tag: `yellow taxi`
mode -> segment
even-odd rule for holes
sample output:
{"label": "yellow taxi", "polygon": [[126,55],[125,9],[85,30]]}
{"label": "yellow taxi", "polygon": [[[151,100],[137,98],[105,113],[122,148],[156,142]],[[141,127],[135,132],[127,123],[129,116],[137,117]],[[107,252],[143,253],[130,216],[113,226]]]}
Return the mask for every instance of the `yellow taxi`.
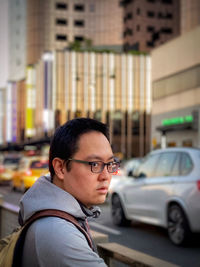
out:
{"label": "yellow taxi", "polygon": [[9,184],[11,182],[13,174],[18,167],[19,164],[22,157],[21,156],[18,152],[17,154],[6,154],[1,157],[0,166],[0,184]]}
{"label": "yellow taxi", "polygon": [[39,156],[35,156],[33,157],[24,157],[20,162],[18,170],[13,174],[12,182],[12,186],[13,190],[19,189],[23,191],[24,192],[32,186],[39,177],[48,173],[48,158],[46,157]]}

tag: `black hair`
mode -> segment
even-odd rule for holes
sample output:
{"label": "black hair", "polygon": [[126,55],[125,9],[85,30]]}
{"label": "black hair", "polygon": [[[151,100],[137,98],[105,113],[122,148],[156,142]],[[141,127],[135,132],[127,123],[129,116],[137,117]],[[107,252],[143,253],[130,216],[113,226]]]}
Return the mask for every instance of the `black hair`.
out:
{"label": "black hair", "polygon": [[92,131],[96,131],[102,133],[108,140],[109,142],[109,131],[107,125],[103,123],[93,119],[89,118],[78,118],[70,120],[63,125],[57,128],[52,138],[50,146],[49,157],[49,170],[51,174],[51,176],[52,180],[55,173],[52,163],[53,159],[56,157],[63,159],[66,163],[69,158],[73,157],[73,156],[78,150],[78,142],[80,138],[80,136],[84,134]]}

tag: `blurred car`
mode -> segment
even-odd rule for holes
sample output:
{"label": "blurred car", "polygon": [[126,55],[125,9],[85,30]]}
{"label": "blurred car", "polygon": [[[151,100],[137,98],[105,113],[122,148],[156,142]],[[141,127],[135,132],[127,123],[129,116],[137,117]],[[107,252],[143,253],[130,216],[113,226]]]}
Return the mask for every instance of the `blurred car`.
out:
{"label": "blurred car", "polygon": [[141,222],[163,227],[167,229],[169,238],[174,244],[179,245],[186,243],[190,238],[192,232],[200,232],[200,149],[188,148],[168,148],[154,151],[148,154],[145,159],[134,173],[134,177],[117,183],[112,189],[112,194],[110,199],[113,222],[117,225],[123,225],[129,223],[132,219]]}
{"label": "blurred car", "polygon": [[3,184],[9,184],[11,182],[12,178],[14,172],[18,166],[22,157],[21,156],[18,152],[17,154],[8,154],[2,157],[0,165],[0,183]]}
{"label": "blurred car", "polygon": [[127,180],[128,179],[132,176],[134,171],[139,165],[142,161],[142,158],[133,158],[126,161],[122,165],[118,171],[113,175],[112,176],[112,177],[108,191],[107,198],[108,201],[112,193],[113,189],[119,181],[121,184],[122,182]]}
{"label": "blurred car", "polygon": [[19,189],[23,191],[24,192],[32,186],[39,177],[47,173],[48,173],[48,161],[47,157],[44,157],[39,156],[35,157],[24,157],[20,162],[18,170],[13,174],[12,181],[12,186],[13,190]]}

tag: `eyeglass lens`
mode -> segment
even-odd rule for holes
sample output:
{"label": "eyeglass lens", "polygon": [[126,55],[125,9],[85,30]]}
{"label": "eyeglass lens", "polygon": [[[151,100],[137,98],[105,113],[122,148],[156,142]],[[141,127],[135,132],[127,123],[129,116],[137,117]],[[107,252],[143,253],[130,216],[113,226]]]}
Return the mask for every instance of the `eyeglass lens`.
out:
{"label": "eyeglass lens", "polygon": [[116,172],[119,167],[119,163],[115,162],[111,162],[107,164],[104,163],[100,161],[98,162],[94,162],[91,166],[91,168],[92,172],[97,173],[102,172],[104,168],[105,164],[106,165],[108,172],[111,173]]}

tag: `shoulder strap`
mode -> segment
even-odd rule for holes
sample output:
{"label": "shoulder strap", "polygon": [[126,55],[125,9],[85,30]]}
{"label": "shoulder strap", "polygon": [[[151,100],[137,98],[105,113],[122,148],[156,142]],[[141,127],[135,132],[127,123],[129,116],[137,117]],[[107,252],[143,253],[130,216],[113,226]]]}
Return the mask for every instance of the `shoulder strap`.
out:
{"label": "shoulder strap", "polygon": [[89,235],[85,230],[83,227],[81,227],[75,217],[74,217],[66,212],[58,210],[48,209],[45,210],[42,210],[38,212],[31,216],[24,226],[23,225],[22,231],[16,244],[14,252],[13,261],[12,267],[21,267],[22,253],[23,247],[25,240],[25,236],[28,229],[31,224],[38,219],[44,217],[58,217],[66,220],[72,223],[84,234],[89,245],[92,249],[93,251],[94,249],[93,243]]}
{"label": "shoulder strap", "polygon": [[[84,228],[80,226],[80,225],[74,216],[71,215],[66,212],[59,210],[49,209],[45,209],[47,210],[43,210],[36,213],[30,218],[31,223],[39,218],[44,217],[58,217],[66,220],[70,222],[76,226],[85,236],[90,247],[93,249],[93,244],[91,239],[89,235]],[[26,223],[29,223],[29,219],[28,222]]]}

